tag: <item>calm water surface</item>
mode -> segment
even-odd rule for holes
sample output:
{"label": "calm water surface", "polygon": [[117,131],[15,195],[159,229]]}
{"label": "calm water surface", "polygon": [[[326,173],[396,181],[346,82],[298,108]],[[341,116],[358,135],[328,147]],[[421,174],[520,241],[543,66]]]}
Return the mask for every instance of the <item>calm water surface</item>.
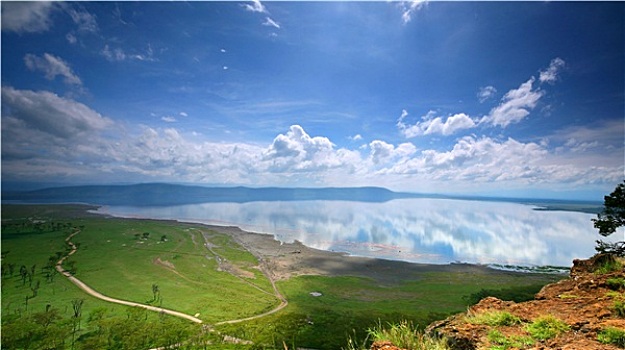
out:
{"label": "calm water surface", "polygon": [[443,264],[456,261],[487,264],[538,265],[570,266],[573,259],[589,257],[594,254],[594,242],[599,236],[591,221],[594,215],[576,212],[552,211],[536,211],[530,206],[514,203],[421,198],[394,200],[382,203],[372,203],[341,201],[303,201],[232,203],[213,203],[160,207],[137,207],[115,206],[103,207],[98,211],[116,216],[167,219],[227,226],[238,226],[247,231],[272,234],[280,241],[289,242],[297,240],[310,247],[324,250],[345,252],[356,255],[423,263]]}

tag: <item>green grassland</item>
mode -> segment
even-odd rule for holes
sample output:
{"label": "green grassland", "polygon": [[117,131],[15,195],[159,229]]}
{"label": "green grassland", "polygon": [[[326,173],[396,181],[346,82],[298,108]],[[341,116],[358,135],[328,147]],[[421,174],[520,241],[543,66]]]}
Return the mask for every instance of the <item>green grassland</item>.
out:
{"label": "green grassland", "polygon": [[[257,259],[228,236],[198,225],[165,221],[110,218],[86,213],[84,206],[34,206],[2,205],[2,335],[4,344],[6,332],[15,328],[21,318],[32,316],[37,321],[51,309],[58,311],[60,323],[72,319],[74,301],[82,299],[82,326],[76,334],[77,348],[89,348],[88,344],[101,348],[147,348],[202,336],[201,331],[171,317],[101,301],[88,295],[59,274],[50,277],[49,263],[69,251],[64,239],[74,230],[80,231],[72,240],[79,248],[64,264],[75,276],[100,293],[115,298],[160,306],[192,315],[197,314],[207,325],[261,314],[277,307],[281,302],[274,294],[271,282],[259,269]],[[215,326],[217,332],[254,342],[250,345],[237,344],[236,348],[266,348],[303,347],[323,349],[338,349],[345,346],[348,338],[364,339],[367,329],[381,323],[407,320],[422,327],[435,320],[466,309],[472,296],[487,290],[493,293],[505,288],[507,294],[537,288],[562,277],[548,274],[527,274],[477,269],[458,268],[443,272],[427,270],[405,281],[348,276],[300,276],[277,282],[277,287],[290,303],[286,308],[268,316],[245,322]],[[193,342],[184,343],[186,348],[225,348],[217,336],[202,334],[213,343],[195,346]],[[152,325],[122,337],[111,334],[116,329],[128,331],[137,324]],[[19,272],[22,265],[30,271],[34,267],[34,274],[25,279]],[[64,333],[69,338],[68,326],[60,326]],[[56,348],[70,348],[70,342],[66,342]],[[10,263],[15,268],[11,275],[8,270]],[[158,286],[158,294],[153,293],[153,285]],[[319,292],[322,296],[312,296],[310,292]],[[143,340],[138,342],[131,341],[135,336]],[[18,348],[30,348],[22,344]]]}

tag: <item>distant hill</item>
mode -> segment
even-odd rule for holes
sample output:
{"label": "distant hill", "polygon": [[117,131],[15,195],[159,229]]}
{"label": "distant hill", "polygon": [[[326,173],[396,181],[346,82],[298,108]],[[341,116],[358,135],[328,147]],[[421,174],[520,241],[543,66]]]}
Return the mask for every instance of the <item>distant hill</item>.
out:
{"label": "distant hill", "polygon": [[121,185],[97,185],[48,188],[30,191],[24,191],[2,192],[2,202],[45,203],[85,203],[107,205],[149,206],[161,206],[218,202],[240,203],[262,201],[342,200],[347,201],[372,202],[383,202],[403,198],[420,198],[426,196],[417,194],[394,192],[384,188],[374,187],[340,188],[283,188],[213,187],[191,186],[170,184],[153,183],[149,184]]}

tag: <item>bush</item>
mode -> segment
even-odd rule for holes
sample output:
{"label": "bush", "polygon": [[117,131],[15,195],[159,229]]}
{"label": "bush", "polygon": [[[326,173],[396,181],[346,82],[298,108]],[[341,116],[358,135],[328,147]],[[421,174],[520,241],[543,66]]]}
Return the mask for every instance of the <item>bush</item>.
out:
{"label": "bush", "polygon": [[611,260],[607,260],[602,264],[596,268],[595,273],[598,274],[605,274],[613,272],[622,270],[623,268],[623,264],[618,260],[615,259]]}
{"label": "bush", "polygon": [[623,288],[625,288],[625,279],[623,278],[616,278],[612,277],[614,278],[609,278],[606,280],[606,284],[610,289],[618,291],[619,290]]}
{"label": "bush", "polygon": [[471,314],[466,317],[466,322],[473,324],[481,324],[491,326],[510,326],[522,323],[521,322],[521,319],[518,317],[508,312],[502,311],[489,311],[476,314]]}
{"label": "bush", "polygon": [[597,338],[598,341],[604,344],[611,344],[625,349],[625,330],[623,330],[616,328],[609,327],[602,330],[598,333]]}
{"label": "bush", "polygon": [[526,329],[534,339],[541,340],[545,340],[550,339],[562,333],[570,330],[570,327],[566,323],[559,319],[551,315],[547,316],[542,316],[535,319],[532,323],[527,325]]}

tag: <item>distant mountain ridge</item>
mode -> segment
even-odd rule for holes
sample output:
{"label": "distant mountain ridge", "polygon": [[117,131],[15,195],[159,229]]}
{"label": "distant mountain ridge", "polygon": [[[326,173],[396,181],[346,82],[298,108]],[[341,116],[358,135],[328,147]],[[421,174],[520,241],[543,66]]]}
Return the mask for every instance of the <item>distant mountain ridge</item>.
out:
{"label": "distant mountain ridge", "polygon": [[123,185],[91,185],[48,188],[30,191],[15,191],[2,193],[2,200],[30,203],[84,203],[106,205],[150,206],[161,206],[218,202],[242,203],[264,201],[338,200],[368,202],[383,202],[403,198],[421,198],[426,196],[412,193],[396,192],[383,188],[377,187],[331,188],[289,188],[269,187],[261,188],[239,187],[209,187],[155,183],[147,184]]}

